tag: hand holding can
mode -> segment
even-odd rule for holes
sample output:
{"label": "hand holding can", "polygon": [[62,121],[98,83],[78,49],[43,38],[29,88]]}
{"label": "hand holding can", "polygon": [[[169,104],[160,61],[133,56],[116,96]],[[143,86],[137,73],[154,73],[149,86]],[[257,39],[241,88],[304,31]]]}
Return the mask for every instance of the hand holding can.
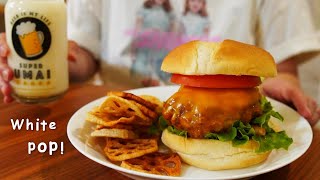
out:
{"label": "hand holding can", "polygon": [[12,69],[8,66],[7,61],[7,57],[9,54],[9,48],[6,41],[5,33],[1,33],[0,36],[0,86],[1,92],[4,96],[3,101],[6,103],[8,103],[12,101],[13,100],[11,96],[12,89],[9,82],[11,81],[13,77],[13,73]]}

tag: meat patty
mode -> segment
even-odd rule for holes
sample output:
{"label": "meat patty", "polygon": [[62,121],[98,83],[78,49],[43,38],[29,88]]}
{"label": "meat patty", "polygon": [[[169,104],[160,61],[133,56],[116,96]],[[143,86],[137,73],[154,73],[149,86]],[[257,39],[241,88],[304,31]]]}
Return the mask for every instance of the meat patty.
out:
{"label": "meat patty", "polygon": [[189,136],[192,138],[204,138],[205,135],[210,132],[223,132],[230,128],[235,121],[240,120],[243,122],[248,123],[255,117],[259,116],[262,112],[259,100],[261,97],[258,88],[236,89],[216,89],[185,87],[181,87],[178,92],[169,98],[165,103],[163,109],[163,115],[165,119],[169,120],[170,124],[178,129],[187,131]]}

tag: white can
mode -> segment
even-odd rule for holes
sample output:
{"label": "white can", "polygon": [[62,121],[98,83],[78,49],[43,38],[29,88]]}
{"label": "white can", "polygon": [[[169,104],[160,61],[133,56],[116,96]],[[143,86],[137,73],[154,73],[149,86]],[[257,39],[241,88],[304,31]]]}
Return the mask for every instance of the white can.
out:
{"label": "white can", "polygon": [[13,70],[14,74],[14,78],[11,82],[13,89],[13,95],[18,101],[28,103],[38,103],[51,101],[57,99],[67,91],[69,83],[67,53],[68,49],[67,36],[67,28],[66,5],[64,0],[9,0],[6,5],[5,10],[6,40],[10,49],[10,53],[8,57],[8,64]]}

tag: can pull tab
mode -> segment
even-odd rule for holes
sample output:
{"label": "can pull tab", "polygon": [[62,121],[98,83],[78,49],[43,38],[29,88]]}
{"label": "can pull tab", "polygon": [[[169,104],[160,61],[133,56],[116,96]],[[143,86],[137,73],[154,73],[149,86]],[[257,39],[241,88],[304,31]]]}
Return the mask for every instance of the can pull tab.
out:
{"label": "can pull tab", "polygon": [[44,35],[42,31],[37,31],[38,36],[40,41],[41,46],[42,45],[44,41]]}

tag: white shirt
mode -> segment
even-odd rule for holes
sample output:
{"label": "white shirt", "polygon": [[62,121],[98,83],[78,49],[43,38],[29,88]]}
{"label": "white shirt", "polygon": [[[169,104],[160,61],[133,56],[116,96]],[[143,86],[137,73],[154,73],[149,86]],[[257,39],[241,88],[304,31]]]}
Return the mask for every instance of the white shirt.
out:
{"label": "white shirt", "polygon": [[[270,52],[274,57],[277,63],[297,54],[310,51],[319,50],[320,45],[312,20],[308,4],[302,0],[207,0],[207,10],[209,15],[210,25],[210,36],[220,37],[220,39],[231,39],[259,46]],[[126,35],[126,31],[134,28],[137,10],[142,7],[144,0],[68,0],[68,37],[89,50],[105,64],[112,64],[130,66],[130,60],[123,58],[121,54],[131,41],[131,37]],[[177,17],[181,17],[185,1],[179,0],[170,0]]]}
{"label": "white shirt", "polygon": [[[320,54],[318,54],[318,55],[307,62],[301,65],[299,68],[300,82],[301,80],[302,87],[307,94],[312,97],[317,101],[318,105],[320,105],[320,75],[319,71],[320,67]],[[308,2],[311,8],[311,12],[315,26],[318,32],[319,38],[320,36],[320,8],[319,10],[320,4],[320,0],[308,0]],[[318,128],[320,128],[320,121],[318,124]]]}

